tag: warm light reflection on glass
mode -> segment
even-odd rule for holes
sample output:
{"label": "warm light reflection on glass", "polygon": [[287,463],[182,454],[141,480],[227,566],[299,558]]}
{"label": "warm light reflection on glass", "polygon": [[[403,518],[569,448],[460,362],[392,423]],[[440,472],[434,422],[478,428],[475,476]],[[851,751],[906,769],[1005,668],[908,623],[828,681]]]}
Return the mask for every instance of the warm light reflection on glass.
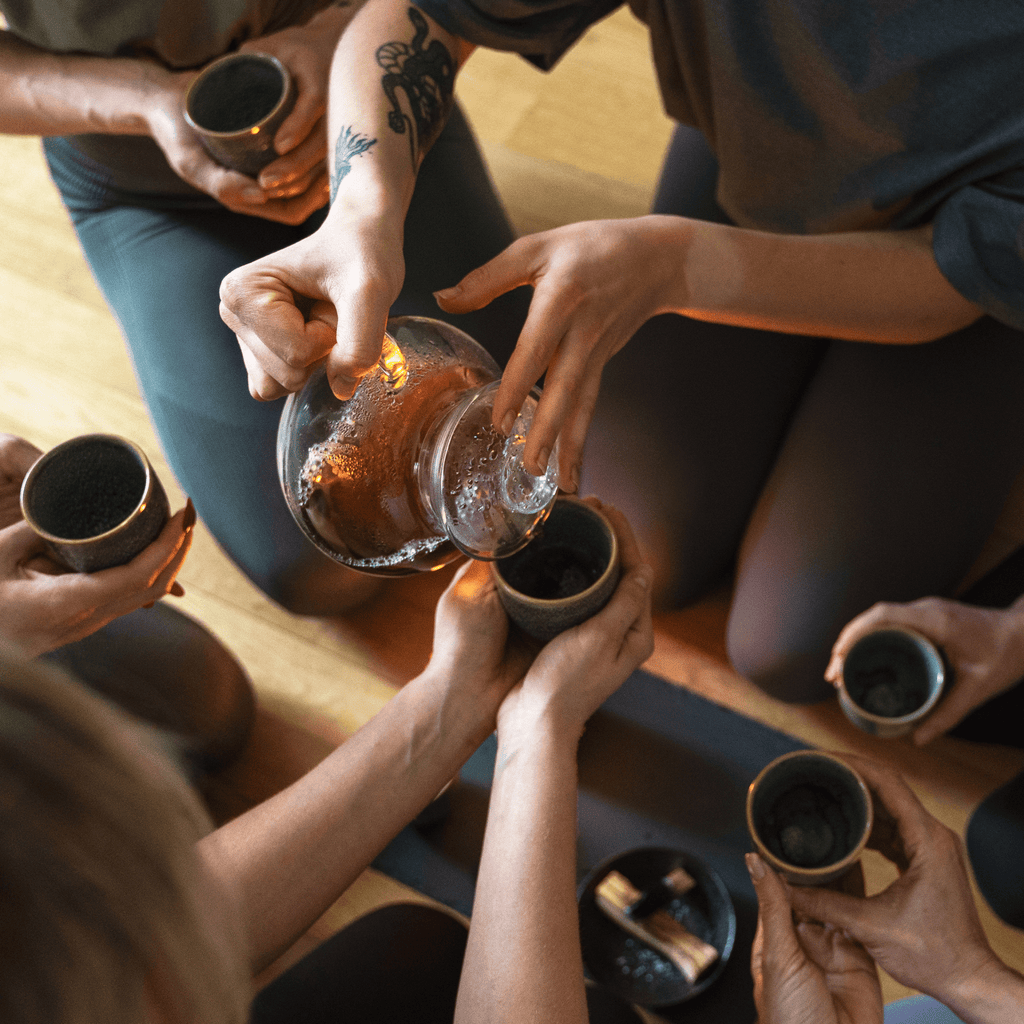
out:
{"label": "warm light reflection on glass", "polygon": [[385,384],[394,391],[398,391],[405,385],[408,375],[407,363],[401,351],[389,335],[385,334],[379,365]]}
{"label": "warm light reflection on glass", "polygon": [[260,128],[259,126],[256,126],[251,129],[251,134],[255,135],[259,133],[261,129]]}

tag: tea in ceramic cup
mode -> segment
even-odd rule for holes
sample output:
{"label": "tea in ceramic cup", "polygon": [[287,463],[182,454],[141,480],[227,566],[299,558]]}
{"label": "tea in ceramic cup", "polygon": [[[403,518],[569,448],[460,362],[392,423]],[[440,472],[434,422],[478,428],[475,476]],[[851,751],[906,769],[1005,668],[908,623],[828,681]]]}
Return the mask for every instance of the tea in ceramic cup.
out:
{"label": "tea in ceramic cup", "polygon": [[184,116],[211,157],[223,166],[254,178],[278,156],[273,144],[275,134],[295,104],[296,90],[292,76],[281,62],[270,54],[251,52],[236,52],[217,59],[205,67],[189,85],[184,98]]}
{"label": "tea in ceramic cup", "polygon": [[555,501],[548,516],[529,543],[515,553],[491,563],[501,602],[509,616],[525,633],[545,641],[595,615],[610,599],[618,583],[620,569],[618,541],[611,523],[600,510],[575,497],[561,495]]}
{"label": "tea in ceramic cup", "polygon": [[865,847],[873,825],[873,805],[867,785],[858,773],[835,755],[823,751],[805,750],[783,755],[768,764],[749,787],[746,805],[747,826],[755,847],[762,858],[791,883],[802,885],[822,885],[839,878],[857,862]]}
{"label": "tea in ceramic cup", "polygon": [[71,438],[42,455],[30,469],[22,482],[20,501],[23,518],[42,539],[53,558],[72,571],[91,572],[127,563],[155,540],[170,516],[167,494],[142,449],[127,438],[106,434],[89,434]]}
{"label": "tea in ceramic cup", "polygon": [[891,626],[872,631],[859,639],[850,649],[843,662],[838,689],[840,705],[848,719],[864,731],[883,738],[900,736],[910,731],[935,708],[946,684],[948,673],[942,653],[928,638],[906,627]]}

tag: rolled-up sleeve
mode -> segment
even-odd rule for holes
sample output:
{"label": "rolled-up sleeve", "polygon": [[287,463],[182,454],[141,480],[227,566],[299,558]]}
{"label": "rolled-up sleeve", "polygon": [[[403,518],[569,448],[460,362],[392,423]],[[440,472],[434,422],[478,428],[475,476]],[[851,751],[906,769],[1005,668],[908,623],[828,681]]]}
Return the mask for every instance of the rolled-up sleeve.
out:
{"label": "rolled-up sleeve", "polygon": [[544,71],[550,69],[587,28],[621,5],[622,0],[596,0],[592,3],[567,0],[416,0],[416,5],[449,32],[478,46],[521,54]]}
{"label": "rolled-up sleeve", "polygon": [[983,181],[963,186],[947,197],[936,212],[933,224],[933,251],[941,272],[960,293],[983,308],[992,316],[1020,330],[1024,330],[1024,167],[1004,171]]}

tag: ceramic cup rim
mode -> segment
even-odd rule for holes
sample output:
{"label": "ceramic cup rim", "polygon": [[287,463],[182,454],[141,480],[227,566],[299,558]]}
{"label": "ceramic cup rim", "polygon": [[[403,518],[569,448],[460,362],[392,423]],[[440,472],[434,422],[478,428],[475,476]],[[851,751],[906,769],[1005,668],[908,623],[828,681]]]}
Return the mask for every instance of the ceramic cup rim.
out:
{"label": "ceramic cup rim", "polygon": [[[841,700],[851,705],[856,715],[866,721],[879,726],[898,727],[904,725],[912,725],[922,719],[932,711],[942,696],[946,683],[946,669],[939,649],[927,636],[909,627],[898,625],[885,625],[866,633],[853,644],[844,659],[840,671],[838,690]],[[889,716],[879,715],[864,708],[852,697],[846,685],[845,673],[846,661],[849,655],[860,642],[881,633],[899,633],[911,638],[916,644],[924,648],[938,665],[937,678],[926,701],[916,709],[902,716]]]}
{"label": "ceramic cup rim", "polygon": [[[234,51],[218,58],[203,67],[187,87],[182,103],[182,112],[187,124],[196,132],[211,139],[233,139],[251,134],[254,128],[261,128],[278,114],[289,95],[291,80],[291,75],[286,66],[274,55],[261,51]],[[225,64],[241,61],[247,59],[254,59],[273,65],[281,76],[282,84],[281,93],[273,108],[261,118],[246,127],[229,131],[218,131],[204,127],[193,119],[190,108],[195,91],[213,72]]]}
{"label": "ceramic cup rim", "polygon": [[[59,443],[40,456],[30,468],[23,480],[20,491],[20,505],[23,518],[36,534],[46,541],[68,548],[95,544],[100,540],[115,535],[145,511],[153,495],[155,474],[147,456],[141,447],[129,439],[120,435],[105,433],[90,433],[75,436]],[[51,533],[41,526],[31,514],[28,505],[28,493],[32,483],[46,464],[72,448],[96,441],[110,442],[131,450],[145,471],[145,484],[141,497],[131,512],[115,525],[102,533],[79,538],[67,538]]]}
{"label": "ceramic cup rim", "polygon": [[[814,749],[792,751],[779,756],[763,767],[748,788],[746,802],[746,820],[748,832],[760,856],[768,862],[776,871],[793,880],[799,879],[802,884],[824,883],[840,876],[862,856],[871,833],[874,821],[873,804],[869,787],[859,772],[840,757],[829,751]],[[776,856],[762,840],[754,824],[753,809],[755,793],[766,777],[780,765],[793,759],[817,759],[826,760],[838,766],[854,780],[863,798],[866,811],[864,828],[855,845],[844,857],[830,864],[815,868],[794,865]]]}
{"label": "ceramic cup rim", "polygon": [[551,505],[545,520],[553,514],[556,506],[570,504],[577,506],[583,506],[598,519],[610,539],[609,553],[606,565],[598,578],[589,586],[583,590],[562,598],[537,598],[518,590],[509,583],[502,572],[501,567],[504,558],[494,560],[492,564],[500,586],[515,597],[521,604],[548,610],[570,607],[578,603],[584,598],[605,585],[609,576],[616,571],[619,559],[619,547],[617,535],[611,522],[600,507],[595,506],[574,495],[558,495]]}

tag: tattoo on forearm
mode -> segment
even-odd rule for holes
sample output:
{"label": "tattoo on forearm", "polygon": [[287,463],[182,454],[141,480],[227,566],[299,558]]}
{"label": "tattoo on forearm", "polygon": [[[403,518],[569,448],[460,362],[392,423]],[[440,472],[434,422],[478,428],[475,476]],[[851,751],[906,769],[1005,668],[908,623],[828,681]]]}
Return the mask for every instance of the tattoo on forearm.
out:
{"label": "tattoo on forearm", "polygon": [[360,155],[370,149],[378,141],[354,132],[350,126],[346,126],[342,130],[338,138],[335,149],[335,166],[330,178],[330,202],[334,201],[341,182],[351,170],[351,160],[356,156]]}
{"label": "tattoo on forearm", "polygon": [[[446,46],[437,39],[423,47],[430,28],[419,9],[410,6],[407,13],[416,31],[411,43],[395,41],[384,44],[376,52],[377,61],[386,73],[382,78],[382,86],[393,108],[388,115],[389,127],[399,135],[408,133],[413,170],[417,170],[419,160],[439,135],[453,103],[454,83],[454,62]],[[399,97],[399,90],[404,92],[412,116],[406,113]]]}

